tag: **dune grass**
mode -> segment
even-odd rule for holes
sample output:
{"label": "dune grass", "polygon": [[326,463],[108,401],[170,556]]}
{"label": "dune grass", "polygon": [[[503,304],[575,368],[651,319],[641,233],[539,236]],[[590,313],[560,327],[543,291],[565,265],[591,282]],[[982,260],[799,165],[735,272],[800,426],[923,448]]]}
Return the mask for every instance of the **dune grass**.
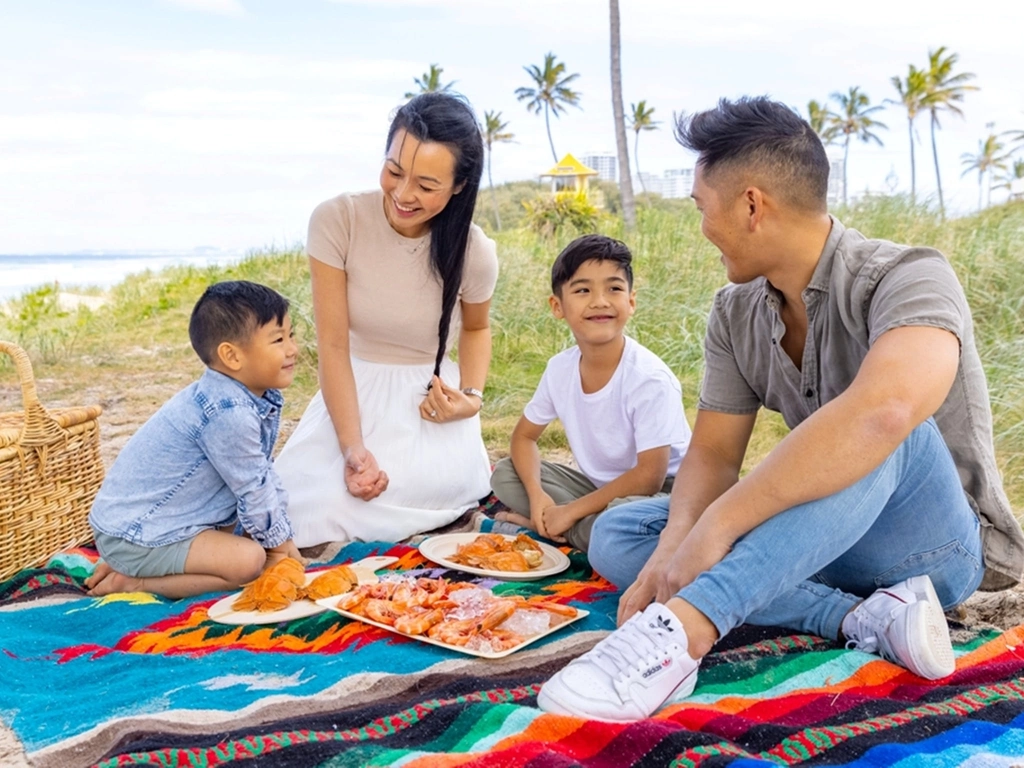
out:
{"label": "dune grass", "polygon": [[[96,310],[59,311],[54,290],[45,288],[10,302],[8,315],[0,315],[0,337],[14,339],[31,352],[38,377],[61,382],[61,389],[72,393],[104,372],[111,377],[149,371],[155,375],[172,371],[185,381],[202,370],[189,346],[186,331],[191,306],[208,283],[225,279],[250,279],[271,285],[292,299],[292,318],[303,352],[295,383],[288,391],[286,417],[297,418],[316,389],[316,352],[306,258],[298,250],[254,254],[234,266],[200,268],[178,267],[132,276],[110,290],[108,305]],[[871,236],[938,248],[948,255],[966,289],[974,316],[979,347],[989,381],[994,417],[997,456],[1014,509],[1024,512],[1024,263],[1024,203],[1003,205],[973,216],[941,223],[937,214],[898,197],[871,199],[839,213],[845,224]],[[702,371],[702,339],[713,294],[726,280],[715,249],[701,236],[699,216],[689,201],[653,201],[639,210],[639,224],[635,232],[623,232],[620,219],[606,215],[598,227],[603,233],[623,238],[634,251],[638,307],[628,332],[663,358],[681,381],[691,423]],[[485,441],[494,454],[506,450],[508,437],[550,356],[573,342],[566,326],[551,317],[547,304],[550,262],[574,232],[546,240],[516,225],[510,209],[503,215],[504,231],[491,233],[498,245],[501,271],[492,309],[494,348],[483,421]],[[748,457],[748,466],[762,457],[787,430],[778,415],[761,412]],[[565,448],[564,434],[555,426],[545,432],[543,447]],[[481,221],[486,227],[490,201],[485,190],[480,202]]]}

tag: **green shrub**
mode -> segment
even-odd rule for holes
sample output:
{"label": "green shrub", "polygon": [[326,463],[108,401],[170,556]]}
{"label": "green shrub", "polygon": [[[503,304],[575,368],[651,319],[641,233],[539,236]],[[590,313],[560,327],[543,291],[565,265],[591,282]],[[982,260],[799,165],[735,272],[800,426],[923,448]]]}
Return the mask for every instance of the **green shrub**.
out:
{"label": "green shrub", "polygon": [[526,223],[531,230],[545,237],[552,237],[568,228],[577,233],[586,233],[595,231],[599,220],[599,211],[584,190],[558,192],[547,196],[539,195],[534,200],[523,203],[527,213]]}

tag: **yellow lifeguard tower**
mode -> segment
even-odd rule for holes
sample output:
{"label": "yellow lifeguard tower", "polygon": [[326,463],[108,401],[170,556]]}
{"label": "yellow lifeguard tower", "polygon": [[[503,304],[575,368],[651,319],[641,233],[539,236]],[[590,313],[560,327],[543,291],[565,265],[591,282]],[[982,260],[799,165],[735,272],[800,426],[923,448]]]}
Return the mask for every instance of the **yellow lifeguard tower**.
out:
{"label": "yellow lifeguard tower", "polygon": [[552,193],[572,189],[578,192],[587,193],[589,177],[599,175],[599,172],[584,165],[571,154],[567,153],[554,167],[544,173],[540,174],[541,179],[549,177],[552,179]]}

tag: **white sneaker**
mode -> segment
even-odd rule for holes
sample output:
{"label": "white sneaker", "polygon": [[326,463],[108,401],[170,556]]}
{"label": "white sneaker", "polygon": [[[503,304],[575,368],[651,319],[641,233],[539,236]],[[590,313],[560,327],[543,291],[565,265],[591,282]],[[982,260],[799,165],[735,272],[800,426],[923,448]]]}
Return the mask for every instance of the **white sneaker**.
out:
{"label": "white sneaker", "polygon": [[677,695],[688,696],[695,687],[699,663],[688,655],[685,631],[676,616],[661,604],[654,603],[635,615],[584,655],[574,660],[543,685],[538,695],[538,706],[544,711],[604,721],[628,722],[648,718],[667,701]]}
{"label": "white sneaker", "polygon": [[923,678],[934,680],[950,675],[955,671],[955,661],[947,625],[942,608],[931,581],[927,575],[913,577],[896,585],[877,590],[846,616],[842,624],[842,631],[848,640],[847,647],[879,655],[910,670]]}

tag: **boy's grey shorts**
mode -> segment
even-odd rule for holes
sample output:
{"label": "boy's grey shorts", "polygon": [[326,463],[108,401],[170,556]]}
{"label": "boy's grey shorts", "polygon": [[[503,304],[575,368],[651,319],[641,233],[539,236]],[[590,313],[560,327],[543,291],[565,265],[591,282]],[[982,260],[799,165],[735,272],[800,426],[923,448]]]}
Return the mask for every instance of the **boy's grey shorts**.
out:
{"label": "boy's grey shorts", "polygon": [[149,578],[184,573],[186,559],[195,537],[159,547],[147,547],[131,543],[123,539],[107,535],[98,531],[94,531],[96,547],[103,558],[116,572],[135,578]]}

